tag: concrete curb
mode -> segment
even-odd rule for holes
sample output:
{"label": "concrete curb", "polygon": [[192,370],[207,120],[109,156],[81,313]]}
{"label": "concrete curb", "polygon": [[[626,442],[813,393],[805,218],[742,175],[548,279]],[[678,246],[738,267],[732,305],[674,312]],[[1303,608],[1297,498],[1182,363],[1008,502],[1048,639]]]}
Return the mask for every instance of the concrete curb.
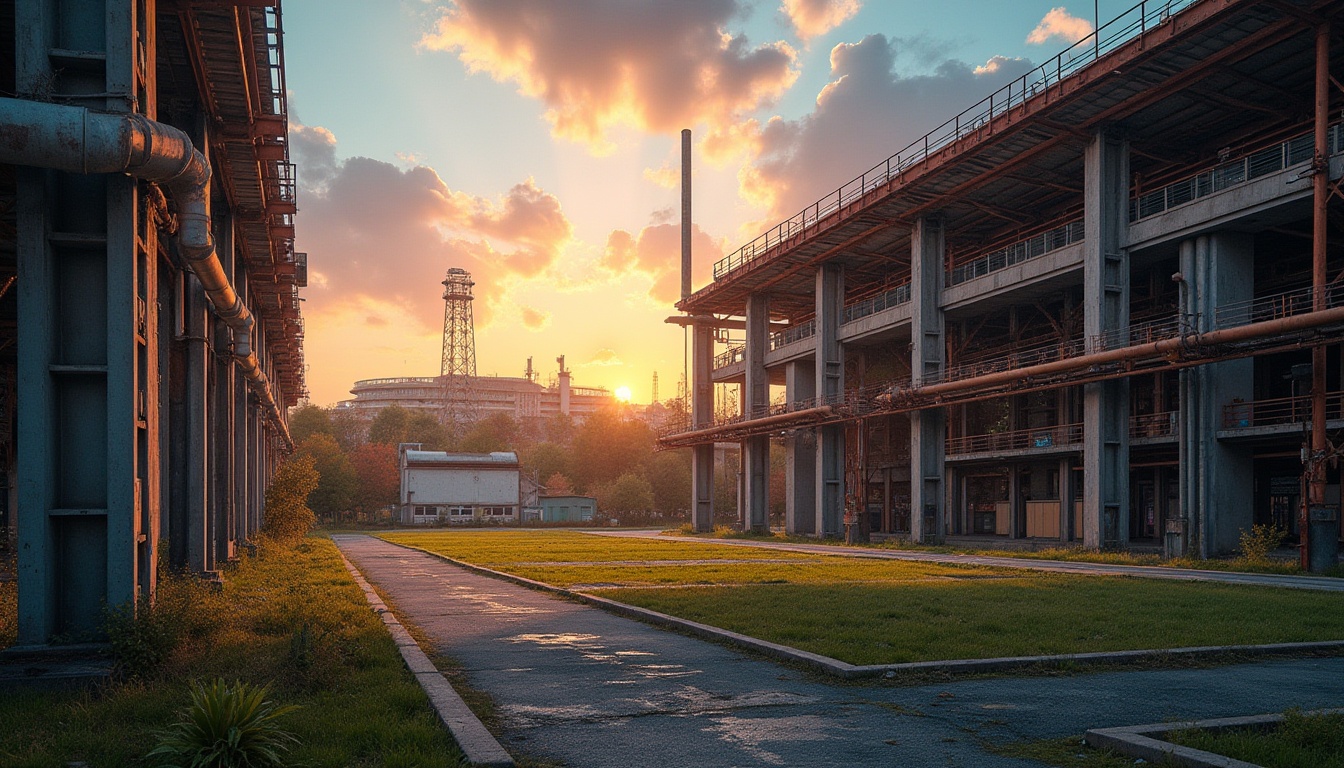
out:
{"label": "concrete curb", "polygon": [[1134,664],[1157,659],[1175,657],[1196,659],[1232,654],[1248,656],[1292,655],[1317,651],[1344,651],[1344,640],[1233,646],[1210,646],[981,659],[946,660],[878,665],[857,665],[708,625],[529,579],[458,560],[442,554],[392,541],[381,540],[391,544],[430,555],[471,571],[589,604],[615,614],[674,629],[696,636],[748,649],[767,656],[802,665],[825,674],[845,679],[899,676],[912,673],[969,674],[1007,671],[1042,666]]}
{"label": "concrete curb", "polygon": [[[1214,731],[1240,728],[1264,728],[1283,721],[1284,714],[1269,714],[1246,717],[1222,718],[1185,722],[1153,724],[1088,730],[1085,734],[1085,740],[1092,747],[1112,750],[1128,757],[1140,758],[1151,763],[1165,762],[1188,768],[1262,768],[1255,764],[1208,752],[1174,744],[1164,739],[1166,734],[1178,730],[1197,729]],[[1344,708],[1311,711],[1304,714],[1344,714]]]}
{"label": "concrete curb", "polygon": [[473,713],[377,594],[362,574],[338,548],[344,564],[371,607],[381,618],[396,644],[405,664],[429,698],[443,724],[448,728],[471,765],[486,768],[514,768],[515,761]]}

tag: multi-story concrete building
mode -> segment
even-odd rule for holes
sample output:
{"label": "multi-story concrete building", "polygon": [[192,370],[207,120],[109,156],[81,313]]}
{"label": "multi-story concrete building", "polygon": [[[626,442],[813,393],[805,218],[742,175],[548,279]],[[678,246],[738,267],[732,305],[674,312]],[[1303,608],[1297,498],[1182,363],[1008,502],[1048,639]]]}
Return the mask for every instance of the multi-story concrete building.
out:
{"label": "multi-story concrete building", "polygon": [[164,3],[147,0],[0,0],[0,93],[17,95],[0,101],[0,313],[16,321],[0,327],[0,392],[4,392],[0,454],[12,489],[18,541],[19,644],[32,645],[97,636],[105,608],[153,598],[157,566],[168,563],[201,574],[214,573],[261,524],[265,489],[280,454],[290,447],[284,412],[303,395],[303,328],[296,289],[305,283],[306,257],[293,251],[295,202],[294,167],[289,161],[280,2]]}
{"label": "multi-story concrete building", "polygon": [[[597,410],[616,403],[608,389],[597,387],[572,387],[567,371],[554,386],[544,386],[528,378],[476,376],[470,378],[470,386],[465,388],[474,417],[483,418],[497,414],[507,415],[521,422],[544,420],[560,414],[567,415],[580,422]],[[446,389],[443,377],[400,377],[357,381],[351,391],[355,398],[336,403],[337,412],[353,414],[365,421],[371,420],[382,408],[395,405],[411,410],[427,412],[438,415],[443,411]]]}
{"label": "multi-story concrete building", "polygon": [[[711,448],[714,441],[741,441],[743,525],[764,527],[769,450],[787,453],[787,528],[793,532],[835,536],[847,526],[927,541],[973,536],[1081,543],[1087,546],[1164,546],[1170,554],[1228,552],[1252,523],[1276,523],[1296,534],[1304,505],[1332,544],[1338,533],[1339,471],[1329,459],[1344,423],[1340,332],[1344,325],[1344,233],[1338,184],[1343,168],[1340,3],[1326,0],[1143,2],[1066,52],[958,115],[714,265],[714,282],[678,303],[693,331],[692,419],[661,438],[664,447],[695,447],[695,524],[706,528],[712,516]],[[712,383],[741,384],[741,416],[715,422]],[[713,353],[714,328],[745,329],[745,344]]]}

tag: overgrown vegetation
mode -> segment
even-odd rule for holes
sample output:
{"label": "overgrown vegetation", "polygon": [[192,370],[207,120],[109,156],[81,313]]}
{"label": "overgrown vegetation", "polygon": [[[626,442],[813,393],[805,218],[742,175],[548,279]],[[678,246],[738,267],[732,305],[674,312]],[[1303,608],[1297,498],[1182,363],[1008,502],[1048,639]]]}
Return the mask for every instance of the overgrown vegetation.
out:
{"label": "overgrown vegetation", "polygon": [[386,539],[553,584],[590,590],[596,594],[858,664],[867,664],[1228,644],[1344,639],[1344,613],[1336,610],[1337,596],[1327,593],[1221,584],[1078,575],[807,554],[686,542],[611,538],[569,531],[454,531],[384,534]]}
{"label": "overgrown vegetation", "polygon": [[1168,739],[1174,743],[1210,752],[1268,768],[1344,768],[1344,714],[1305,714],[1296,709],[1285,712],[1285,719],[1279,726],[1268,729],[1244,729],[1209,731],[1196,729],[1177,731],[1169,734]]}
{"label": "overgrown vegetation", "polygon": [[310,456],[299,455],[290,458],[280,466],[265,494],[266,514],[261,533],[265,537],[284,545],[292,545],[303,539],[315,525],[315,516],[306,499],[319,487],[319,476],[315,466],[315,460]]}
{"label": "overgrown vegetation", "polygon": [[[0,649],[10,647],[17,641],[17,580],[10,578],[0,578]],[[0,541],[0,574],[14,574],[14,551],[5,541]]]}
{"label": "overgrown vegetation", "polygon": [[1271,562],[1270,554],[1281,545],[1287,534],[1285,530],[1275,525],[1258,524],[1253,526],[1248,530],[1241,530],[1239,538],[1239,547],[1242,557],[1249,563],[1256,565],[1264,565]]}
{"label": "overgrown vegetation", "polygon": [[[269,687],[269,698],[281,706],[301,706],[284,717],[284,727],[301,741],[286,757],[286,764],[309,766],[457,766],[462,756],[403,664],[391,638],[346,571],[331,541],[310,537],[289,548],[270,543],[229,569],[221,588],[214,592],[190,577],[164,579],[156,608],[141,620],[157,628],[132,633],[132,646],[152,645],[157,652],[131,654],[146,662],[136,677],[125,677],[88,691],[16,691],[0,698],[0,765],[32,768],[84,761],[91,766],[140,766],[157,733],[170,724],[189,703],[191,682],[219,678]],[[174,639],[163,653],[159,640],[166,635]]]}
{"label": "overgrown vegetation", "polygon": [[[1034,761],[1059,768],[1133,768],[1136,764],[1135,759],[1123,756],[1109,750],[1097,750],[1087,745],[1080,735],[1058,739],[1014,742],[1006,744],[984,744],[986,750],[996,755]],[[1163,763],[1157,763],[1155,768],[1167,768]]]}

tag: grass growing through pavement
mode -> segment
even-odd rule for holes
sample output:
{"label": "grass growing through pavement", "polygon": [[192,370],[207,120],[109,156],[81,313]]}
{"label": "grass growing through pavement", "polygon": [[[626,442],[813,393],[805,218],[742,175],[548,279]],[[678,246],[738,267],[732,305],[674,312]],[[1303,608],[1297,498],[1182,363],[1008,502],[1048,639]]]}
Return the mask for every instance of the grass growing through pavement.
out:
{"label": "grass growing through pavement", "polygon": [[1174,743],[1206,751],[1269,768],[1344,768],[1344,714],[1307,715],[1291,709],[1280,726],[1267,730],[1244,729],[1219,731],[1191,730],[1174,732],[1167,737]]}
{"label": "grass growing through pavement", "polygon": [[1338,594],[1235,585],[1064,574],[814,555],[653,540],[616,539],[568,531],[451,531],[384,535],[386,539],[561,586],[580,586],[595,594],[854,663],[863,664],[1176,647],[1344,639],[1344,612],[1338,611]]}
{"label": "grass growing through pavement", "polygon": [[157,670],[137,680],[109,683],[94,690],[69,692],[7,691],[0,701],[0,764],[7,766],[53,766],[83,760],[90,766],[139,766],[154,743],[153,732],[171,724],[188,701],[188,680],[220,677],[270,685],[273,700],[302,707],[282,719],[303,743],[288,755],[294,764],[308,766],[459,766],[462,755],[436,717],[425,696],[405,668],[381,621],[370,611],[330,541],[311,537],[292,549],[268,549],[259,557],[247,558],[231,570],[220,593],[204,592],[190,580],[165,580],[160,603],[190,603],[190,613],[183,617],[184,639]]}

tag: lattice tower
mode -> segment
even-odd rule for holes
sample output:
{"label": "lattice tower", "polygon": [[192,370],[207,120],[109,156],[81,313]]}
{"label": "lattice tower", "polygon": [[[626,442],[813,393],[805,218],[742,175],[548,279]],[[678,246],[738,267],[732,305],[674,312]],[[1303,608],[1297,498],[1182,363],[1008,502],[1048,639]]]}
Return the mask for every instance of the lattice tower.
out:
{"label": "lattice tower", "polygon": [[460,427],[475,421],[476,414],[473,386],[476,373],[472,288],[474,284],[469,273],[462,268],[452,268],[447,271],[445,280],[441,283],[444,287],[443,297],[445,304],[440,378],[444,389],[442,420],[450,427]]}

